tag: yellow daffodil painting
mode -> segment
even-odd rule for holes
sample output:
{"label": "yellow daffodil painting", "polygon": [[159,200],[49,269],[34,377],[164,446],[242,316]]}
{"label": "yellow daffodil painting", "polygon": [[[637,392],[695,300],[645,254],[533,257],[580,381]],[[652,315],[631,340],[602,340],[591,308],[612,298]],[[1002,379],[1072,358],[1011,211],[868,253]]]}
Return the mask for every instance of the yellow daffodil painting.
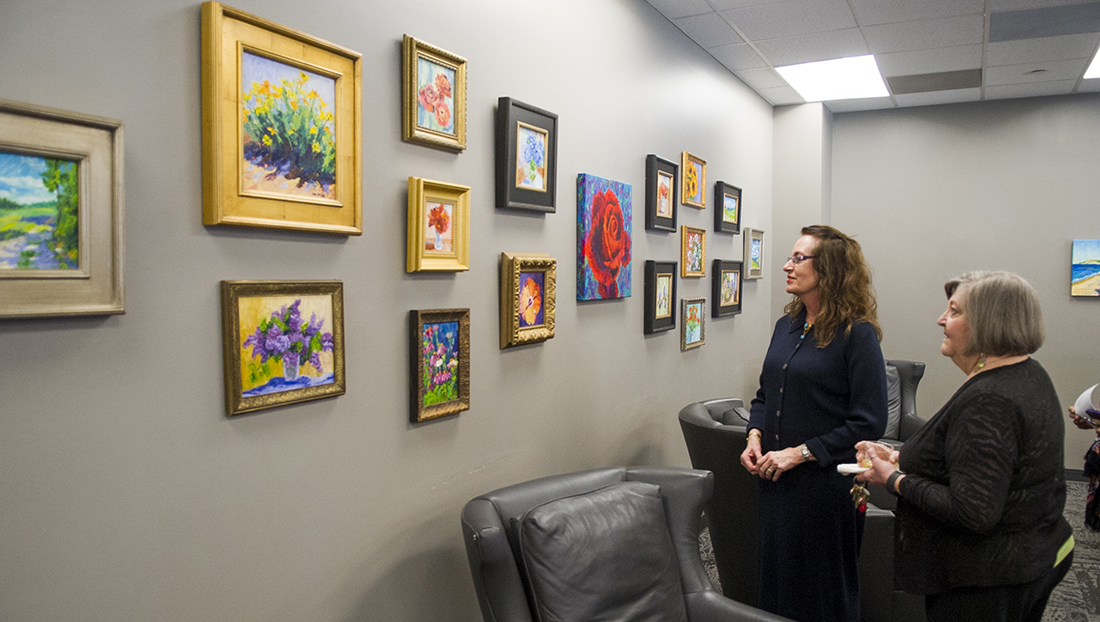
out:
{"label": "yellow daffodil painting", "polygon": [[286,195],[293,197],[319,197],[335,199],[336,175],[335,115],[333,110],[336,83],[334,79],[244,51],[241,58],[241,88],[242,152],[241,174],[243,190]]}

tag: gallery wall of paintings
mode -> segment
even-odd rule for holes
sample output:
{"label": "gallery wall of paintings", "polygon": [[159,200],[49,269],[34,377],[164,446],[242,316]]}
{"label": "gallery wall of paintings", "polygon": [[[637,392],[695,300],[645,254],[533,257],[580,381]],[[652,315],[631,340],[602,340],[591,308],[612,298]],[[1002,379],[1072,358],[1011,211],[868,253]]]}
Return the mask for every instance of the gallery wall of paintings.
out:
{"label": "gallery wall of paintings", "polygon": [[[32,56],[19,38],[2,41],[4,97],[72,116],[92,115],[108,156],[81,168],[85,147],[42,140],[42,132],[0,146],[0,162],[52,197],[26,199],[20,219],[39,236],[34,257],[12,259],[34,267],[19,287],[62,284],[91,261],[91,280],[120,304],[78,315],[75,307],[51,314],[2,306],[15,298],[0,293],[0,343],[15,356],[2,375],[5,417],[0,421],[6,464],[47,481],[102,494],[106,502],[71,509],[72,520],[100,526],[107,542],[133,539],[134,547],[104,547],[89,558],[105,576],[84,576],[67,551],[82,548],[63,516],[35,513],[50,503],[34,490],[2,492],[4,502],[30,509],[24,526],[50,536],[21,544],[28,557],[65,560],[47,570],[82,595],[124,582],[152,595],[159,590],[123,559],[136,547],[181,560],[168,577],[210,576],[208,588],[187,587],[149,600],[189,618],[277,619],[287,598],[301,604],[293,618],[346,620],[357,605],[304,588],[285,556],[317,558],[308,584],[381,586],[394,579],[437,620],[456,606],[467,620],[478,605],[466,589],[434,592],[407,559],[433,550],[451,556],[462,544],[445,531],[461,501],[507,480],[605,464],[687,464],[674,412],[701,396],[747,393],[773,320],[764,286],[740,278],[744,228],[769,229],[769,175],[758,163],[769,143],[770,108],[695,46],[686,46],[657,12],[637,2],[473,3],[457,13],[449,2],[417,0],[421,11],[401,12],[386,3],[319,0],[307,12],[289,0],[234,2],[232,7],[174,0],[162,3],[110,0],[93,15],[57,23]],[[63,226],[74,183],[85,237],[68,246]],[[385,601],[367,616],[409,621],[418,615]],[[643,94],[684,79],[692,90],[652,101]],[[0,581],[0,602],[15,602],[35,589]],[[691,156],[693,206],[682,197],[684,152]],[[431,581],[460,587],[469,578],[443,567]],[[614,77],[578,70],[578,58],[597,59]],[[616,91],[636,102],[623,106],[598,95],[621,79]],[[90,28],[100,33],[88,52],[71,44]],[[426,525],[445,526],[417,539],[401,530]],[[550,57],[505,54],[535,44]],[[117,618],[118,609],[107,603],[88,617]],[[355,579],[347,574],[362,555],[373,559]],[[636,24],[638,28],[608,35],[605,23]],[[686,252],[681,227],[702,232]],[[700,276],[680,276],[685,251]],[[48,133],[69,140],[74,118]],[[35,5],[16,0],[19,14],[42,15]],[[134,618],[147,619],[146,603],[133,601]],[[43,388],[46,377],[65,382],[64,391]],[[48,603],[32,617],[59,619]],[[325,601],[341,615],[317,614]],[[656,263],[651,294],[647,263]],[[164,525],[157,537],[141,525]],[[563,31],[582,38],[566,46]]]}

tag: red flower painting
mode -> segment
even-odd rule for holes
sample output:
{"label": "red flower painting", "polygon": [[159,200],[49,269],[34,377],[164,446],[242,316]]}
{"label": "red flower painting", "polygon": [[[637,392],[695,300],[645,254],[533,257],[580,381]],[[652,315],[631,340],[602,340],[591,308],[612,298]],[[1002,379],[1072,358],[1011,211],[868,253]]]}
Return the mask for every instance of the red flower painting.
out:
{"label": "red flower painting", "polygon": [[622,269],[629,266],[631,259],[631,239],[624,220],[624,214],[618,198],[612,190],[608,189],[595,194],[592,203],[592,215],[591,228],[583,244],[583,255],[597,282],[600,298],[619,298],[618,278]]}

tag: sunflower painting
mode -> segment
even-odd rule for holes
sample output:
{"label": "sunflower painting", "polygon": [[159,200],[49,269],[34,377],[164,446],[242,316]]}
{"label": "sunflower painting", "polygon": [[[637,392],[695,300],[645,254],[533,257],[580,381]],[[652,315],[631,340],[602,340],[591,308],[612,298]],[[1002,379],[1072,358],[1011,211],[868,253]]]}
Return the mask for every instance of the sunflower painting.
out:
{"label": "sunflower painting", "polygon": [[682,155],[681,164],[681,200],[683,204],[699,208],[705,208],[706,198],[706,161],[685,151]]}

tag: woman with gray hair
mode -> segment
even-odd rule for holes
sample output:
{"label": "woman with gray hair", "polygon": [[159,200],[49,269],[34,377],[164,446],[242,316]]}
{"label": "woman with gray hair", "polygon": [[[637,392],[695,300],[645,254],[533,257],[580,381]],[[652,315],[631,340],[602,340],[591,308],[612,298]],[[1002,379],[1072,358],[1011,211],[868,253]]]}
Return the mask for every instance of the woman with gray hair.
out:
{"label": "woman with gray hair", "polygon": [[937,322],[945,334],[940,351],[967,375],[967,380],[921,430],[907,441],[900,453],[873,442],[857,443],[858,459],[871,462],[871,469],[857,479],[883,486],[898,498],[895,539],[895,581],[902,590],[924,595],[928,621],[1040,621],[1052,590],[1063,579],[1072,562],[1072,529],[1063,516],[1066,493],[1064,474],[1064,426],[1057,394],[1045,369],[1030,356],[1042,345],[1044,335],[1039,297],[1029,283],[1014,273],[978,271],[946,282],[947,309]]}

